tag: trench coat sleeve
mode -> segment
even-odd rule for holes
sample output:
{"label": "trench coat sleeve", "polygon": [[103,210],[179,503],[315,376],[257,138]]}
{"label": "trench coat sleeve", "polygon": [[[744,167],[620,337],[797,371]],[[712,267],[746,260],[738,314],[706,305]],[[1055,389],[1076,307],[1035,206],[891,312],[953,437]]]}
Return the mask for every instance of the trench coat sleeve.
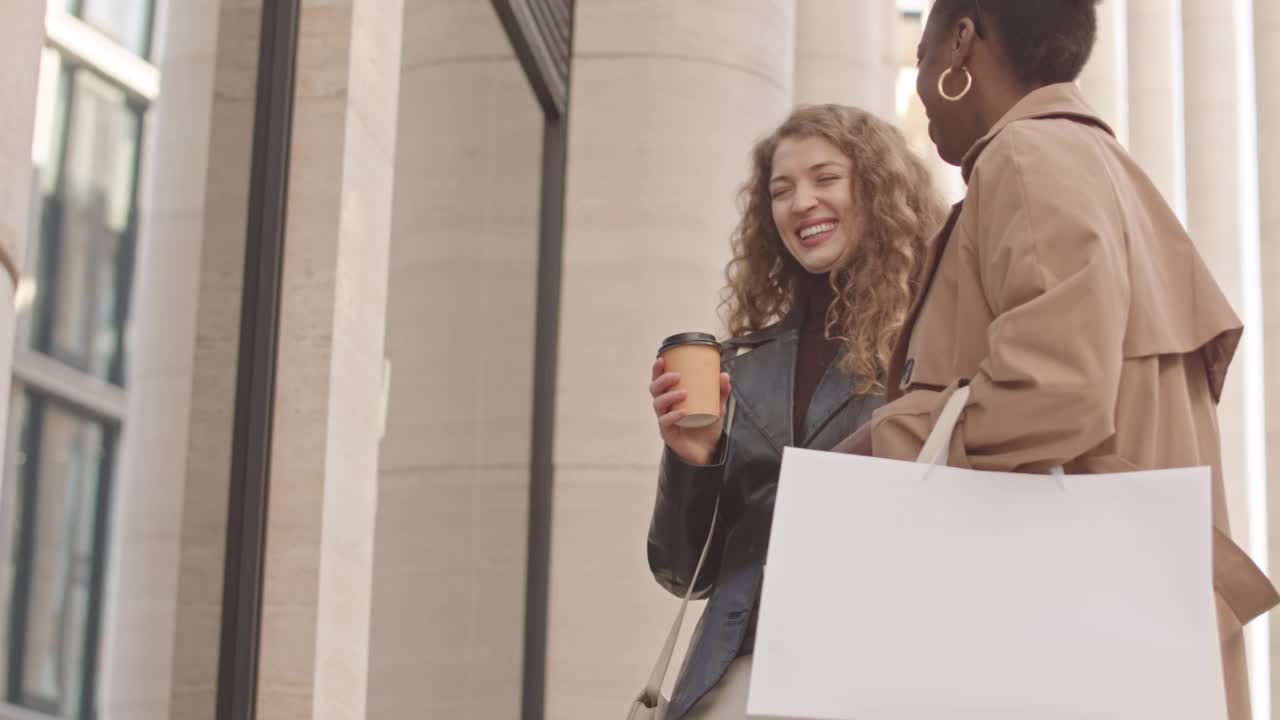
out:
{"label": "trench coat sleeve", "polygon": [[[990,147],[971,178],[969,203],[976,201],[978,222],[972,238],[959,237],[959,262],[976,263],[985,298],[994,318],[986,328],[990,351],[972,378],[962,378],[944,390],[915,390],[880,409],[872,419],[873,451],[876,456],[914,459],[953,389],[967,380],[972,392],[954,437],[949,461],[956,466],[995,471],[1044,471],[1078,457],[1112,436],[1121,373],[1129,287],[1123,220],[1116,196],[1100,163],[1095,177],[1062,171],[1062,149],[1047,148],[1027,131],[1010,125]],[[1078,158],[1070,167],[1090,167]]]}
{"label": "trench coat sleeve", "polygon": [[[677,597],[683,598],[693,580],[694,572],[707,539],[717,500],[724,486],[727,440],[722,439],[713,464],[702,466],[689,465],[668,448],[664,448],[659,474],[657,493],[648,536],[647,551],[650,568],[657,582]],[[712,588],[719,569],[727,532],[727,508],[721,508],[721,517],[716,526],[716,535],[695,589],[694,599],[707,596]]]}

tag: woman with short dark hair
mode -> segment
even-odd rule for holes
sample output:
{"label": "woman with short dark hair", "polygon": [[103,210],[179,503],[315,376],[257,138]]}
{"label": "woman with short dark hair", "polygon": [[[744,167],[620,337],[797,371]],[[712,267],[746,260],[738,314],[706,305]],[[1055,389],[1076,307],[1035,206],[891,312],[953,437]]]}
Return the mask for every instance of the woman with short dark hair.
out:
{"label": "woman with short dark hair", "polygon": [[887,404],[837,449],[890,458],[913,460],[954,389],[967,384],[971,392],[951,448],[949,464],[989,471],[1095,473],[1202,466],[1213,470],[1214,580],[1230,719],[1245,720],[1250,716],[1242,625],[1277,604],[1272,583],[1229,538],[1216,407],[1242,327],[1171,208],[1072,83],[1090,55],[1096,33],[1096,0],[936,0],[918,49],[918,91],[929,118],[930,136],[944,161],[960,166],[969,189],[934,243],[920,300],[908,315],[888,372]]}

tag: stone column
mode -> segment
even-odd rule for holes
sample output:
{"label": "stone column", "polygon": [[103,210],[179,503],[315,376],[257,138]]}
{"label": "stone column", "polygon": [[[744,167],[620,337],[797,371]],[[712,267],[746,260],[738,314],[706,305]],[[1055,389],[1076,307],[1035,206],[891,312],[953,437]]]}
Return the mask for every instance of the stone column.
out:
{"label": "stone column", "polygon": [[[1079,84],[1087,99],[1104,120],[1112,127],[1121,143],[1127,146],[1129,139],[1129,79],[1128,75],[1129,55],[1127,47],[1129,41],[1127,0],[1110,0],[1098,6],[1098,37],[1090,59],[1079,79]],[[1142,30],[1150,33],[1150,27]]]}
{"label": "stone column", "polygon": [[543,116],[490,2],[406,0],[387,317],[387,354],[392,367],[386,434],[381,451],[367,714],[370,720],[445,717],[504,720],[521,716],[530,443]]}
{"label": "stone column", "polygon": [[0,410],[0,438],[6,437],[5,429],[9,415],[9,399],[16,319],[14,301],[17,279],[22,268],[30,229],[34,172],[32,150],[37,84],[44,33],[45,0],[32,0],[4,8],[4,22],[0,24],[0,55],[4,60],[4,68],[0,75],[0,97],[6,98],[6,107],[0,114]]}
{"label": "stone column", "polygon": [[[41,70],[41,52],[44,36],[45,3],[41,0],[5,8],[5,21],[0,24],[0,59],[4,60],[0,74],[0,96],[8,99],[7,106],[0,114],[0,458],[9,458],[16,450],[21,427],[8,427],[11,413],[10,398],[17,318],[15,296],[29,237],[34,230],[33,203],[36,176],[33,158],[33,146],[37,101],[37,88]],[[17,519],[12,493],[6,491],[0,501],[0,522],[8,530]],[[10,617],[10,593],[0,593],[0,617]],[[8,628],[0,630],[0,642],[9,647]],[[13,553],[10,542],[0,542],[0,552]]]}
{"label": "stone column", "polygon": [[352,720],[365,717],[378,456],[384,385],[384,331],[401,53],[402,0],[302,0],[282,292],[264,586],[257,713],[261,720]]}
{"label": "stone column", "polygon": [[1250,375],[1248,345],[1260,339],[1259,317],[1250,317],[1246,267],[1257,273],[1257,258],[1245,257],[1247,222],[1242,210],[1246,195],[1258,189],[1242,185],[1241,163],[1255,159],[1242,157],[1241,149],[1245,139],[1239,134],[1241,105],[1235,57],[1236,34],[1232,6],[1215,0],[1186,0],[1184,7],[1184,41],[1186,64],[1186,136],[1188,191],[1188,229],[1228,298],[1247,326],[1246,335],[1237,354],[1219,413],[1222,427],[1224,472],[1230,503],[1233,533],[1243,546],[1249,544],[1247,498],[1249,419],[1245,397],[1263,390],[1246,386]]}
{"label": "stone column", "polygon": [[652,3],[618,2],[584,3],[578,5],[569,121],[568,174],[554,458],[555,467],[546,717],[557,720],[606,717],[615,714],[645,679],[677,603],[654,583],[647,566],[644,541],[654,498],[660,444],[647,390],[652,362],[660,339],[674,331],[717,329],[716,311],[731,230],[737,219],[734,191],[748,178],[750,146],[783,119],[792,102],[794,6],[788,2],[714,2]]}
{"label": "stone column", "polygon": [[892,122],[896,122],[895,108],[897,17],[898,13],[895,0],[797,0],[795,11],[795,103],[800,104],[835,103],[858,106]]}
{"label": "stone column", "polygon": [[[1269,542],[1269,557],[1273,578],[1280,565],[1280,480],[1276,479],[1275,469],[1280,468],[1280,201],[1280,139],[1275,132],[1280,126],[1280,89],[1275,82],[1259,79],[1256,83],[1259,142],[1260,247],[1264,313],[1264,353],[1266,368],[1267,445]],[[1260,79],[1280,62],[1280,4],[1262,0],[1254,3],[1255,69]],[[1280,707],[1280,633],[1273,632],[1270,647],[1271,664],[1272,708]]]}
{"label": "stone column", "polygon": [[1187,215],[1185,122],[1181,0],[1127,0],[1128,10],[1127,28],[1129,89],[1128,112],[1130,126],[1138,131],[1130,133],[1128,147],[1135,160],[1140,164],[1185,223]]}
{"label": "stone column", "polygon": [[232,436],[261,4],[255,1],[166,0],[157,7],[155,59],[161,70],[161,92],[149,115],[142,188],[143,208],[128,345],[128,404],[116,487],[103,630],[99,710],[105,720],[213,719],[215,706]]}
{"label": "stone column", "polygon": [[[1219,410],[1225,480],[1234,539],[1258,559],[1264,561],[1266,528],[1257,525],[1265,515],[1266,466],[1263,347],[1264,335],[1259,270],[1257,157],[1252,59],[1238,49],[1253,41],[1240,33],[1247,24],[1240,15],[1247,2],[1224,3],[1219,0],[1184,0],[1184,21],[1188,228],[1217,279],[1246,326]],[[1267,715],[1266,644],[1256,644],[1265,637],[1266,625],[1260,621],[1251,626],[1248,633],[1255,711]]]}

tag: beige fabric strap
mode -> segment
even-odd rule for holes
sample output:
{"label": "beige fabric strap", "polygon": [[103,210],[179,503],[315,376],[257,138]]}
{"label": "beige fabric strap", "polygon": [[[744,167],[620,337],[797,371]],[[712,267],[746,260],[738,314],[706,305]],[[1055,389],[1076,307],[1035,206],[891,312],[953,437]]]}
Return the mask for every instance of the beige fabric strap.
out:
{"label": "beige fabric strap", "polygon": [[1222,531],[1215,528],[1213,536],[1213,571],[1215,588],[1243,626],[1280,603],[1280,595],[1268,577],[1254,562],[1250,556]]}
{"label": "beige fabric strap", "polygon": [[0,242],[0,265],[10,277],[15,290],[20,280],[20,273],[11,251],[9,247]]}
{"label": "beige fabric strap", "polygon": [[953,434],[969,398],[970,390],[969,386],[957,387],[945,404],[932,430],[924,443],[916,462],[932,465],[946,464]]}
{"label": "beige fabric strap", "polygon": [[703,548],[691,582],[681,603],[662,650],[651,672],[648,682],[645,687],[645,694],[649,697],[658,697],[665,679],[688,605],[712,543],[718,518],[719,498],[717,496],[716,504],[707,538]]}

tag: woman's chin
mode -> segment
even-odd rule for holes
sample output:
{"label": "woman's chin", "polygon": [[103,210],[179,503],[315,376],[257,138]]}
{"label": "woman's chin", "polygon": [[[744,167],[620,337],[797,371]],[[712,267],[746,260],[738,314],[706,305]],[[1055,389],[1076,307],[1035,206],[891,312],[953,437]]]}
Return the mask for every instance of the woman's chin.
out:
{"label": "woman's chin", "polygon": [[936,150],[941,160],[945,163],[952,166],[958,167],[962,164],[963,158],[963,154],[957,155],[948,151],[940,144],[935,143]]}
{"label": "woman's chin", "polygon": [[835,265],[835,261],[827,258],[808,258],[800,261],[802,268],[809,273],[815,275],[820,275],[825,274],[831,271]]}

